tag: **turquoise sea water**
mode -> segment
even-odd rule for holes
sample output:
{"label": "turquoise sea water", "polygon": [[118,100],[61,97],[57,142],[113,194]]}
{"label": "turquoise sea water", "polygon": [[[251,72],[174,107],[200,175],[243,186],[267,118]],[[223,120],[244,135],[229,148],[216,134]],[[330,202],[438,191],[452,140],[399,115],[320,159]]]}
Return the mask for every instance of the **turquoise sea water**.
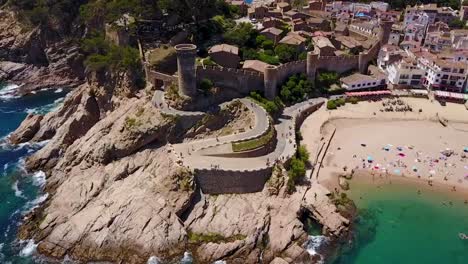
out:
{"label": "turquoise sea water", "polygon": [[414,263],[437,264],[445,263],[450,264],[468,264],[468,240],[462,240],[458,234],[463,233],[468,235],[468,206],[463,201],[468,198],[460,194],[456,196],[452,194],[437,193],[423,189],[419,195],[417,186],[400,184],[389,184],[379,187],[361,183],[353,183],[351,187],[350,195],[361,210],[361,219],[358,230],[357,240],[354,249],[343,255],[335,264],[365,264],[388,263],[397,264]]}
{"label": "turquoise sea water", "polygon": [[[381,187],[355,183],[353,181],[351,196],[362,210],[362,220],[359,225],[358,239],[355,247],[343,254],[336,264],[370,264],[389,263],[396,264],[431,263],[468,264],[468,240],[459,239],[459,233],[468,234],[468,206],[463,203],[463,198],[455,198],[451,195],[431,193],[424,191],[418,196],[416,186],[406,186],[394,184]],[[18,226],[25,212],[29,211],[45,197],[41,190],[44,180],[41,172],[27,173],[23,170],[22,161],[25,157],[40,148],[42,144],[11,146],[5,141],[5,137],[15,129],[30,112],[48,112],[59,104],[65,93],[43,92],[23,98],[13,98],[6,89],[14,89],[0,85],[0,263],[27,264],[47,262],[30,257],[35,245],[30,241],[16,241]]]}
{"label": "turquoise sea water", "polygon": [[34,248],[32,241],[17,241],[16,237],[18,226],[25,213],[35,207],[45,196],[41,191],[41,187],[44,183],[44,176],[41,172],[29,173],[25,172],[23,168],[24,158],[40,148],[44,144],[23,144],[19,146],[12,146],[6,141],[5,137],[15,129],[29,113],[44,113],[49,111],[58,106],[61,102],[66,92],[38,92],[37,94],[21,98],[12,96],[11,92],[15,87],[0,84],[0,263],[11,263],[15,264],[32,263],[41,263],[37,260],[33,260],[30,256]]}

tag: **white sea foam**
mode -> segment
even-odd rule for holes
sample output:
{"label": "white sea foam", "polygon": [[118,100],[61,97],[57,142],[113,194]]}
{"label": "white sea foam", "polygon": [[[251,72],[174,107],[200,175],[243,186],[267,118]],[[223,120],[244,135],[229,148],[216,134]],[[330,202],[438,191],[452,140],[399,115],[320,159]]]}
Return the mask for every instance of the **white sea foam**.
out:
{"label": "white sea foam", "polygon": [[32,177],[33,181],[33,183],[35,186],[42,187],[46,184],[46,176],[44,172],[43,171],[39,171],[35,173],[34,173]]}
{"label": "white sea foam", "polygon": [[180,262],[182,264],[191,264],[193,262],[193,258],[191,253],[189,252],[184,252],[184,255]]}
{"label": "white sea foam", "polygon": [[156,256],[152,256],[148,259],[147,264],[160,264],[161,262]]}
{"label": "white sea foam", "polygon": [[28,201],[24,207],[23,214],[24,215],[28,213],[33,211],[41,205],[39,204],[41,204],[46,201],[49,195],[50,194],[46,193],[42,195],[31,201]]}
{"label": "white sea foam", "polygon": [[[318,251],[320,248],[321,247],[328,243],[329,239],[325,236],[320,235],[318,236],[309,236],[308,240],[305,244],[306,249],[307,251],[311,256],[318,255],[322,257],[318,252]],[[321,259],[319,263],[323,263],[323,259]]]}
{"label": "white sea foam", "polygon": [[57,89],[53,92],[55,93],[59,93],[63,92],[63,89],[61,88]]}
{"label": "white sea foam", "polygon": [[19,256],[23,257],[27,257],[32,255],[36,251],[37,245],[34,241],[35,240],[31,240],[33,239],[25,241],[20,241],[21,244],[26,243],[26,244],[21,250],[19,253]]}
{"label": "white sea foam", "polygon": [[227,264],[227,262],[223,260],[218,260],[214,262],[212,263],[214,264]]}
{"label": "white sea foam", "polygon": [[20,96],[16,94],[16,91],[19,86],[14,84],[7,84],[4,88],[0,90],[0,99],[7,100],[13,99],[15,98],[19,98]]}
{"label": "white sea foam", "polygon": [[20,190],[19,189],[18,185],[18,181],[15,181],[15,182],[12,187],[12,188],[15,192],[15,196],[21,198],[26,198],[23,195],[22,191]]}

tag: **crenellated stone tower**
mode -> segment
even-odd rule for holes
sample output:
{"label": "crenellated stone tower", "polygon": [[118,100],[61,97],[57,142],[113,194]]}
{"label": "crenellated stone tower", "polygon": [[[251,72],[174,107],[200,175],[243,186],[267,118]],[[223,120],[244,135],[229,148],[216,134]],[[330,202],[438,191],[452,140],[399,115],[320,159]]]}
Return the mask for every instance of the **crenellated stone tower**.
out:
{"label": "crenellated stone tower", "polygon": [[179,44],[174,47],[176,51],[177,55],[178,79],[179,93],[186,96],[193,97],[196,95],[197,91],[196,66],[195,62],[196,58],[197,46],[192,44]]}
{"label": "crenellated stone tower", "polygon": [[265,88],[264,94],[267,99],[272,100],[276,97],[277,93],[277,87],[278,83],[277,82],[278,74],[278,70],[277,66],[270,65],[266,67],[264,74],[264,90]]}
{"label": "crenellated stone tower", "polygon": [[381,21],[380,22],[380,29],[378,39],[379,37],[380,45],[382,46],[387,44],[391,33],[392,27],[394,23],[393,21],[389,21],[383,20]]}
{"label": "crenellated stone tower", "polygon": [[313,82],[315,81],[317,68],[319,61],[319,55],[313,52],[309,52],[307,53],[306,72],[307,76],[310,81]]}

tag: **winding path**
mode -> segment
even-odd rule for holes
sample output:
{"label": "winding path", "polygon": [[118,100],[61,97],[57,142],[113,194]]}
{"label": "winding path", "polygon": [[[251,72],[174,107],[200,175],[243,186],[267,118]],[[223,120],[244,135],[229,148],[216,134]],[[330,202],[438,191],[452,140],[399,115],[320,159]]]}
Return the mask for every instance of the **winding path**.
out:
{"label": "winding path", "polygon": [[[275,127],[277,139],[277,143],[274,151],[266,155],[258,157],[219,157],[204,154],[206,150],[215,147],[221,147],[228,152],[232,152],[231,143],[233,142],[246,140],[256,138],[266,133],[270,125],[270,120],[268,115],[264,109],[249,99],[244,98],[238,99],[255,114],[255,124],[253,128],[243,133],[229,135],[216,138],[211,138],[203,139],[186,143],[182,143],[173,145],[175,153],[185,166],[191,169],[208,170],[213,169],[229,171],[251,171],[262,170],[272,167],[274,161],[279,160],[286,161],[292,157],[296,151],[296,147],[295,132],[296,120],[302,113],[320,105],[325,102],[325,98],[316,98],[285,108]],[[192,112],[176,110],[168,106],[164,99],[164,91],[156,91],[153,100],[154,105],[159,108],[166,114],[192,116],[200,116],[206,114],[202,112]]]}

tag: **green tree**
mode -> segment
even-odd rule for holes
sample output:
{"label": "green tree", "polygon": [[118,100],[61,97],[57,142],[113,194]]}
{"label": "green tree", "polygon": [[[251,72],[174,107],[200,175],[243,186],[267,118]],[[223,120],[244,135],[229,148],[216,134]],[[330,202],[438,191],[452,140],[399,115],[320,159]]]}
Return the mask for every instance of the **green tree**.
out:
{"label": "green tree", "polygon": [[309,159],[310,154],[309,153],[305,146],[300,145],[298,148],[297,153],[297,158],[304,162],[305,163],[307,163]]}
{"label": "green tree", "polygon": [[201,80],[200,85],[200,89],[204,91],[206,93],[210,91],[210,90],[213,86],[213,82],[210,80],[205,78]]}
{"label": "green tree", "polygon": [[274,46],[274,42],[273,41],[268,39],[269,40],[265,40],[262,44],[262,48],[265,50],[273,50]]}
{"label": "green tree", "polygon": [[242,55],[243,60],[254,60],[258,59],[259,56],[257,51],[253,49],[249,48],[243,48],[241,49]]}
{"label": "green tree", "polygon": [[297,59],[298,53],[297,49],[294,47],[290,45],[282,44],[276,45],[275,52],[279,59],[282,63],[286,63]]}
{"label": "green tree", "polygon": [[325,72],[320,72],[317,77],[317,85],[323,89],[329,88],[332,84],[336,84],[339,83],[339,77],[338,73],[334,72],[329,72],[323,71]]}
{"label": "green tree", "polygon": [[242,47],[247,45],[249,41],[250,42],[255,42],[256,36],[256,31],[253,27],[251,23],[248,23],[242,22],[226,32],[223,36],[226,42],[228,43],[237,45]]}
{"label": "green tree", "polygon": [[289,178],[292,182],[297,183],[299,179],[303,178],[304,177],[306,173],[306,169],[305,164],[302,160],[296,159],[298,158],[293,157],[290,162],[288,173]]}
{"label": "green tree", "polygon": [[306,78],[308,77],[303,74],[299,75],[294,75],[290,77],[287,81],[281,88],[280,92],[281,100],[289,104],[292,104],[300,102],[306,99],[313,91],[313,84]]}
{"label": "green tree", "polygon": [[258,58],[259,60],[272,65],[278,65],[280,62],[278,58],[267,51],[263,51],[258,53]]}
{"label": "green tree", "polygon": [[466,26],[466,22],[459,19],[455,19],[453,20],[449,23],[450,28],[456,29],[460,29],[468,27]]}

